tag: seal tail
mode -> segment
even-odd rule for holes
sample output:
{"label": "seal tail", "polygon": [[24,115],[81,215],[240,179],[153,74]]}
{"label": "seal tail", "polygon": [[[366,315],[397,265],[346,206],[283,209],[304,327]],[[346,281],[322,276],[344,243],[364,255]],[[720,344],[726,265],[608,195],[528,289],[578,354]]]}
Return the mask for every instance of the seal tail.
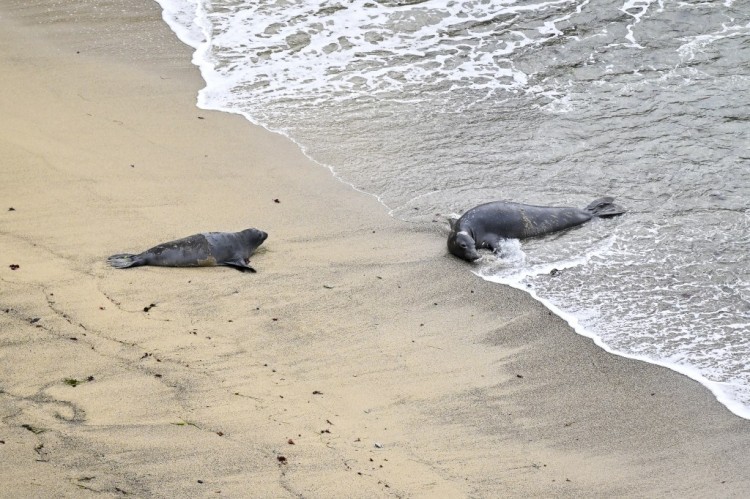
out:
{"label": "seal tail", "polygon": [[613,197],[603,197],[594,201],[587,206],[585,210],[593,214],[593,216],[602,218],[620,215],[627,211],[622,207],[613,203],[614,199]]}
{"label": "seal tail", "polygon": [[125,253],[123,254],[118,254],[108,257],[107,261],[112,267],[117,268],[126,268],[144,265],[145,263],[144,259],[138,255]]}

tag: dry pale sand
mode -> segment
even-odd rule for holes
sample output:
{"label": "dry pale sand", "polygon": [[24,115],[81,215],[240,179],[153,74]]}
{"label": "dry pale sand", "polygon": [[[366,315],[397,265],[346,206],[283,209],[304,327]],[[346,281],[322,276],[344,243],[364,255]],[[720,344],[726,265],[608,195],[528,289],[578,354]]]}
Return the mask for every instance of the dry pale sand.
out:
{"label": "dry pale sand", "polygon": [[[750,490],[750,423],[733,415],[699,384],[665,369],[608,355],[521,292],[484,282],[446,253],[442,228],[410,225],[391,219],[377,201],[335,180],[327,170],[307,160],[290,142],[231,115],[196,109],[193,101],[202,81],[189,62],[190,54],[161,21],[157,3],[147,1],[6,1],[0,11],[0,497],[205,497],[529,497],[688,496],[746,497]],[[271,236],[252,260],[258,274],[245,274],[226,268],[174,269],[147,267],[119,271],[105,265],[106,256],[199,232],[240,230],[249,226],[265,229]]]}

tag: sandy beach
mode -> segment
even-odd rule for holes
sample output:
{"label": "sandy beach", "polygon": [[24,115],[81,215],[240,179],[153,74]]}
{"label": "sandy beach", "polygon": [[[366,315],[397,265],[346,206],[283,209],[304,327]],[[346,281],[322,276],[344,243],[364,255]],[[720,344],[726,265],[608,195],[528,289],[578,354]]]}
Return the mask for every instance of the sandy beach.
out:
{"label": "sandy beach", "polygon": [[[700,384],[667,369],[609,355],[521,291],[484,282],[445,250],[445,227],[408,224],[391,218],[377,200],[335,179],[329,170],[308,160],[290,140],[250,124],[240,116],[198,109],[194,100],[203,83],[189,53],[162,21],[158,4],[150,1],[99,2],[6,1],[0,9],[0,250],[0,497],[648,497],[746,497],[750,492],[750,422],[733,415]],[[107,255],[139,252],[158,243],[205,231],[237,231],[249,227],[264,229],[270,236],[252,259],[256,275],[225,268],[174,269],[153,267],[119,270],[106,266]]]}

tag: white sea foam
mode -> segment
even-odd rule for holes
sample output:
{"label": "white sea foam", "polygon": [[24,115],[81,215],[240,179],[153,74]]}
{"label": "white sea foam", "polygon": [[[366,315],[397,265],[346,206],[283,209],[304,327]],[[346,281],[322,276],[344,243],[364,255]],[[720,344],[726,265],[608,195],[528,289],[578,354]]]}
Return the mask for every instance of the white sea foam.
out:
{"label": "white sea foam", "polygon": [[679,40],[686,42],[677,49],[678,54],[686,61],[691,61],[695,59],[696,55],[703,52],[714,43],[727,38],[738,37],[750,37],[750,22],[745,24],[722,24],[721,30],[711,33],[697,35],[689,37],[684,37]]}
{"label": "white sea foam", "polygon": [[196,48],[202,43],[206,41],[203,32],[196,22],[198,4],[196,0],[155,0],[162,8],[162,17],[183,43]]}
{"label": "white sea foam", "polygon": [[[388,95],[419,87],[436,92],[448,92],[458,88],[485,89],[524,89],[528,83],[528,75],[514,66],[509,56],[530,45],[543,44],[564,34],[557,24],[566,21],[590,1],[559,0],[525,4],[480,1],[450,2],[430,1],[396,7],[380,3],[367,3],[357,8],[345,8],[337,3],[324,1],[287,2],[208,2],[197,0],[156,0],[163,6],[165,19],[182,40],[197,49],[195,61],[202,69],[208,84],[205,92],[212,101],[249,90],[259,99],[269,96],[274,99],[351,99],[376,93]],[[542,17],[534,31],[509,29],[518,16],[536,11]],[[575,8],[551,19],[546,19],[546,12],[571,6]]]}

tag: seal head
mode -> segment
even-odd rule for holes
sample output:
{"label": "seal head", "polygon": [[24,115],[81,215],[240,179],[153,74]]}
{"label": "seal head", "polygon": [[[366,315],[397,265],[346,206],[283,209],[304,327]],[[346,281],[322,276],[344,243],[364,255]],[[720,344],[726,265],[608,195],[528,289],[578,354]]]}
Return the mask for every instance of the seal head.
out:
{"label": "seal head", "polygon": [[454,255],[468,261],[474,261],[480,258],[480,256],[476,249],[476,243],[469,232],[465,231],[454,231],[449,235],[447,243],[449,252]]}

